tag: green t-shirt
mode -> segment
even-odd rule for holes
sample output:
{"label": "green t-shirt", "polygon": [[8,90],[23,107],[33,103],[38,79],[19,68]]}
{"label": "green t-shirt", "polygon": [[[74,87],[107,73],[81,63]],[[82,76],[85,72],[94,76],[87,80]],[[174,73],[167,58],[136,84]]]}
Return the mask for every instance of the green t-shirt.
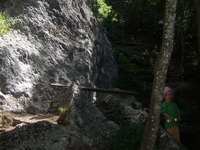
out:
{"label": "green t-shirt", "polygon": [[[162,106],[161,110],[162,114],[164,112],[168,114],[168,115],[174,119],[178,119],[178,117],[180,113],[179,109],[175,102],[167,102],[167,101],[163,103]],[[166,128],[170,128],[176,125],[177,127],[178,125],[178,121],[175,122],[171,121],[169,121],[165,116],[165,126]]]}

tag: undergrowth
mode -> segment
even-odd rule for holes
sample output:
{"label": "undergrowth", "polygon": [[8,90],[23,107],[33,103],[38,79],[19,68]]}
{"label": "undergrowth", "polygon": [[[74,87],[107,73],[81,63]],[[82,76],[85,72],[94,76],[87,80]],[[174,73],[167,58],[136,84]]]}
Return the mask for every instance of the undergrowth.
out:
{"label": "undergrowth", "polygon": [[104,140],[106,141],[104,144],[104,150],[129,150],[138,149],[141,141],[143,130],[143,126],[139,124],[134,124],[129,121],[130,120],[126,115],[122,113],[123,109],[118,105],[118,101],[115,101],[117,102],[113,104],[109,103],[102,103],[98,105],[98,107],[102,112],[108,120],[110,120],[114,122],[120,126],[120,130],[116,132],[113,136],[106,139]]}
{"label": "undergrowth", "polygon": [[[138,92],[139,94],[134,96],[141,102],[142,102],[145,107],[146,107],[144,102],[149,100],[150,98],[152,84],[153,76],[151,68],[150,70],[150,66],[147,62],[149,61],[143,57],[147,57],[144,55],[140,56],[134,55],[136,54],[131,54],[127,52],[123,49],[119,49],[115,48],[113,52],[114,54],[114,56],[118,66],[118,80],[117,87],[124,90],[128,90]],[[147,104],[146,104],[147,106],[149,105]]]}
{"label": "undergrowth", "polygon": [[124,125],[126,126],[122,126],[120,130],[107,141],[105,148],[107,150],[135,150],[139,149],[140,144],[142,136],[143,128],[139,125]]}
{"label": "undergrowth", "polygon": [[110,120],[114,122],[120,126],[121,126],[128,123],[129,122],[129,118],[123,114],[122,113],[122,109],[119,105],[115,104],[100,103],[102,104],[98,105],[98,108],[101,110],[108,120]]}
{"label": "undergrowth", "polygon": [[0,34],[4,34],[8,33],[9,29],[15,22],[15,20],[19,17],[7,17],[5,13],[6,12],[0,12]]}

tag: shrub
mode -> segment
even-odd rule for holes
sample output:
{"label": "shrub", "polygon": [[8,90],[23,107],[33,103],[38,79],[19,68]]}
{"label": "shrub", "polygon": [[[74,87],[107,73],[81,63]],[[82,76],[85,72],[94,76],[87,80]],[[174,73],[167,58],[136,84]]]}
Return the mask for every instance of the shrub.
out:
{"label": "shrub", "polygon": [[121,127],[121,129],[111,138],[110,138],[106,144],[105,149],[108,150],[135,150],[139,148],[142,136],[143,128],[141,125],[128,125]]}
{"label": "shrub", "polygon": [[14,24],[17,17],[7,17],[5,13],[6,12],[0,12],[0,34],[5,34],[9,31],[9,27],[10,28],[12,24]]}
{"label": "shrub", "polygon": [[97,0],[97,4],[94,6],[97,8],[98,12],[98,17],[97,17],[100,22],[101,22],[106,18],[107,18],[109,14],[111,11],[111,7],[107,5],[104,1],[105,0]]}

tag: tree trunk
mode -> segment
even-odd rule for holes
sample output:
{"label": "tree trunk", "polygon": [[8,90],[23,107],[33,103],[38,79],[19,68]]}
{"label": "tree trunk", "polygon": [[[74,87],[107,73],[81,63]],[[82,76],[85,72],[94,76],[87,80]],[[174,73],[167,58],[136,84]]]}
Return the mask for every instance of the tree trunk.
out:
{"label": "tree trunk", "polygon": [[199,71],[198,69],[198,74],[200,74],[200,0],[195,0],[196,7],[197,13],[198,29],[198,39],[199,53],[199,61],[198,65]]}
{"label": "tree trunk", "polygon": [[140,150],[153,150],[157,136],[157,134],[160,122],[160,109],[163,93],[163,87],[164,89],[169,63],[170,61],[173,48],[174,36],[174,28],[175,22],[176,10],[177,0],[166,0],[165,13],[164,19],[163,34],[163,38],[162,43],[161,50],[157,59],[154,70],[154,77],[152,90],[151,99],[149,110],[148,117],[145,129],[143,134],[142,141],[140,146]]}

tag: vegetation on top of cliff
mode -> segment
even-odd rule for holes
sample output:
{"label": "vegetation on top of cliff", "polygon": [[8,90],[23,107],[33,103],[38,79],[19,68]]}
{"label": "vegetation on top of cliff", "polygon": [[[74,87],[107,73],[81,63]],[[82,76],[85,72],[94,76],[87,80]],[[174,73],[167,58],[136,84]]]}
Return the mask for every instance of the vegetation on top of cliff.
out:
{"label": "vegetation on top of cliff", "polygon": [[8,33],[9,29],[15,22],[18,17],[8,17],[5,12],[0,12],[0,34],[4,34]]}

